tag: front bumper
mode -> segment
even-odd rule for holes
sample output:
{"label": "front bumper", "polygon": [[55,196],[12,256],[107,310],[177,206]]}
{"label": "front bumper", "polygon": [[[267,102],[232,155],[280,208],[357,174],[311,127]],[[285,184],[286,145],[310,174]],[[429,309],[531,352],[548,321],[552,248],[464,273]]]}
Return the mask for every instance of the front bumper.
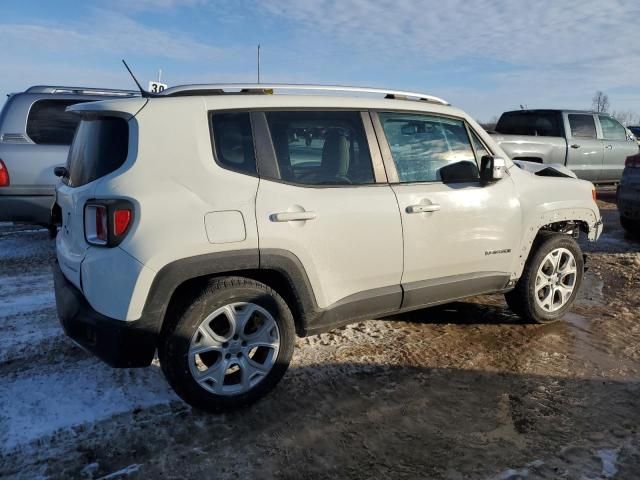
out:
{"label": "front bumper", "polygon": [[111,366],[121,368],[144,367],[150,365],[156,350],[157,333],[143,318],[135,321],[123,321],[113,319],[99,313],[90,306],[80,291],[66,279],[57,263],[53,267],[56,303],[59,318],[66,334],[78,344]]}

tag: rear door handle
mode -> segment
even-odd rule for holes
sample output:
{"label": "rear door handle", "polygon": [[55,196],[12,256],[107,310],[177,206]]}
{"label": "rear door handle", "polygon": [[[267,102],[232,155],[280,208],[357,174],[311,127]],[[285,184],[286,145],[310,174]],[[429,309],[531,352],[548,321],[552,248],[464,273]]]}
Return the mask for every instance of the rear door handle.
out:
{"label": "rear door handle", "polygon": [[269,218],[273,222],[303,221],[311,220],[316,218],[316,213],[309,211],[304,211],[300,212],[283,212],[271,214]]}
{"label": "rear door handle", "polygon": [[406,208],[406,212],[410,214],[417,213],[426,213],[439,211],[442,207],[438,204],[420,204],[416,205],[411,205]]}
{"label": "rear door handle", "polygon": [[571,148],[576,149],[580,148],[580,145],[578,144],[573,144],[572,143]]}
{"label": "rear door handle", "polygon": [[611,150],[613,147],[612,145],[607,145],[603,148]]}

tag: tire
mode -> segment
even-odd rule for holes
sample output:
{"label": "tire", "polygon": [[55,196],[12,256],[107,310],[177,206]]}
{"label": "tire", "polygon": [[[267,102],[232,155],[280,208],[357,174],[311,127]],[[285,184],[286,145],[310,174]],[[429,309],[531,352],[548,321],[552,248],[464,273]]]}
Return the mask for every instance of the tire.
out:
{"label": "tire", "polygon": [[224,277],[211,280],[203,291],[169,318],[159,343],[158,353],[162,370],[170,385],[183,400],[196,408],[216,412],[229,410],[249,405],[268,393],[282,378],[288,367],[293,353],[295,341],[295,327],[291,311],[280,295],[265,284],[243,277]]}
{"label": "tire", "polygon": [[[550,232],[541,232],[532,249],[521,277],[513,290],[505,294],[506,301],[510,309],[525,321],[536,323],[550,323],[558,320],[564,315],[574,302],[582,282],[584,271],[584,259],[580,248],[574,239],[567,235]],[[554,267],[554,262],[557,257],[559,267]]]}
{"label": "tire", "polygon": [[640,236],[640,221],[635,221],[631,219],[626,217],[620,216],[620,222],[623,229],[631,235],[636,236]]}

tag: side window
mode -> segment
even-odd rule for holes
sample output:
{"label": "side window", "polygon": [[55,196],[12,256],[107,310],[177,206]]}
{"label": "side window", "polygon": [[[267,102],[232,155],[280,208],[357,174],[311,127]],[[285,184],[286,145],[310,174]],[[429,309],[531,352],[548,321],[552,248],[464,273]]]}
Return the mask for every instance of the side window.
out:
{"label": "side window", "polygon": [[568,116],[572,137],[583,138],[597,138],[595,123],[593,116],[584,114],[569,114]]}
{"label": "side window", "polygon": [[416,182],[432,182],[441,181],[447,183],[473,181],[479,178],[477,163],[464,122],[460,120],[428,115],[382,112],[379,116],[401,183]]}
{"label": "side window", "polygon": [[267,120],[282,180],[297,183],[315,185],[342,185],[374,183],[373,169],[362,122],[359,112],[311,111],[302,111],[288,112],[278,111],[266,113]]}
{"label": "side window", "polygon": [[80,116],[76,114],[64,111],[68,106],[84,102],[76,100],[39,100],[32,105],[28,114],[26,131],[31,140],[37,144],[64,145],[71,145],[75,131],[80,121]]}
{"label": "side window", "polygon": [[229,169],[254,175],[257,174],[255,153],[251,126],[249,112],[241,113],[212,113],[210,117],[210,124],[216,159],[221,166]]}
{"label": "side window", "polygon": [[619,122],[612,118],[608,116],[598,115],[603,134],[603,138],[607,140],[617,140],[626,141],[627,137],[625,129]]}

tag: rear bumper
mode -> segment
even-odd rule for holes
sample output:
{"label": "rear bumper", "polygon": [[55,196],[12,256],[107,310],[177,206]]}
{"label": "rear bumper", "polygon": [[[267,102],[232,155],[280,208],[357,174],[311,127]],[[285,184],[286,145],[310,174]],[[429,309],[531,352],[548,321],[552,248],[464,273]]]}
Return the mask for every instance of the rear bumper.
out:
{"label": "rear bumper", "polygon": [[65,332],[69,337],[112,367],[127,368],[148,366],[153,359],[156,347],[157,331],[142,319],[135,321],[123,321],[113,319],[101,314],[92,308],[78,289],[68,281],[56,263],[53,267],[56,303],[59,318]]}
{"label": "rear bumper", "polygon": [[53,190],[48,194],[16,193],[14,189],[8,190],[9,187],[0,189],[0,221],[8,221],[20,223],[31,223],[47,225],[51,224],[51,213],[55,198]]}

